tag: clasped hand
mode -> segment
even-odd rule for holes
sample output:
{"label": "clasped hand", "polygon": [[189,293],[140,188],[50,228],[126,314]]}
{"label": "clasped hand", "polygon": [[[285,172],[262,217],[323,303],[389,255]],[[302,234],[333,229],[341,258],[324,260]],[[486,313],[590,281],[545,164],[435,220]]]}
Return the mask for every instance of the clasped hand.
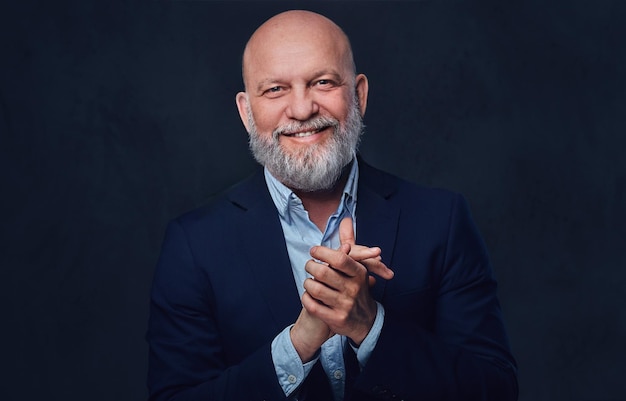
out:
{"label": "clasped hand", "polygon": [[369,288],[374,285],[376,279],[368,274],[374,273],[387,280],[393,278],[393,272],[381,260],[381,250],[377,247],[368,247],[355,244],[352,218],[344,218],[340,224],[339,234],[341,246],[335,250],[321,246],[312,247],[310,254],[314,259],[308,261],[304,269],[314,277],[305,280],[302,301],[303,309],[291,331],[292,342],[303,362],[310,360],[325,341],[335,334],[348,336],[358,346],[367,335],[373,324],[377,311],[376,303],[370,293]]}

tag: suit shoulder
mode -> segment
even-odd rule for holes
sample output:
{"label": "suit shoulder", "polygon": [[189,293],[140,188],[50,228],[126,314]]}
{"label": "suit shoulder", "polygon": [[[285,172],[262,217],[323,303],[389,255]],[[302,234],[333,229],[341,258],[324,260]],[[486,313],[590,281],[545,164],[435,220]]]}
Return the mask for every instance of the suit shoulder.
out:
{"label": "suit shoulder", "polygon": [[446,189],[429,187],[417,184],[392,174],[364,164],[362,170],[363,184],[373,187],[375,191],[382,194],[390,200],[395,199],[404,203],[409,202],[413,203],[437,205],[448,204],[453,203],[460,200],[464,201],[463,197],[460,193]]}
{"label": "suit shoulder", "polygon": [[237,183],[212,197],[203,205],[182,214],[174,220],[180,224],[187,227],[218,221],[227,221],[235,215],[244,211],[267,190],[264,185],[263,176],[257,172],[252,175]]}

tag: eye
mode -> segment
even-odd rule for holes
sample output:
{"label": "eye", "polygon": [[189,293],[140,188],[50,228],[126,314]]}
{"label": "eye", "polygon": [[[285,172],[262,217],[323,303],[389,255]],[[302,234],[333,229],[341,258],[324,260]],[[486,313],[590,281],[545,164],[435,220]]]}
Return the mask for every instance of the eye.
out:
{"label": "eye", "polygon": [[321,79],[316,82],[317,87],[318,86],[331,86],[335,83],[334,82],[328,79]]}
{"label": "eye", "polygon": [[274,86],[268,88],[263,91],[263,95],[269,98],[275,98],[281,96],[285,90],[285,88],[281,86]]}

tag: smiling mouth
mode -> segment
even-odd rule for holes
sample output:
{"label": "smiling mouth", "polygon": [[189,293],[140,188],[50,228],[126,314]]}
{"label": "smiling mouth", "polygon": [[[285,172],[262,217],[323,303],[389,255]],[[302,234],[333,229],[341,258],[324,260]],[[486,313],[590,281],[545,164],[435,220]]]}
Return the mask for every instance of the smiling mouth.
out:
{"label": "smiling mouth", "polygon": [[298,138],[302,138],[311,136],[316,134],[328,128],[328,126],[326,126],[319,129],[314,130],[297,132],[293,133],[285,133],[282,135],[289,137]]}

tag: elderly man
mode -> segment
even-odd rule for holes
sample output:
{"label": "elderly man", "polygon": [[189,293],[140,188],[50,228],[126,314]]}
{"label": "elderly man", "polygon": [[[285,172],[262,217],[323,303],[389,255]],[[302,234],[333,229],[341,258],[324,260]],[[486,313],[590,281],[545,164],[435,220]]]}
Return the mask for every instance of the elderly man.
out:
{"label": "elderly man", "polygon": [[462,197],[449,192],[418,187],[370,167],[356,156],[368,94],[368,78],[356,73],[349,40],[340,28],[323,16],[308,11],[289,11],[270,18],[251,36],[243,55],[244,91],[235,96],[239,114],[249,134],[251,151],[264,169],[200,209],[184,215],[169,225],[154,279],[148,340],[150,345],[150,400],[248,400],[513,400],[517,399],[515,364],[509,350],[488,257]]}

